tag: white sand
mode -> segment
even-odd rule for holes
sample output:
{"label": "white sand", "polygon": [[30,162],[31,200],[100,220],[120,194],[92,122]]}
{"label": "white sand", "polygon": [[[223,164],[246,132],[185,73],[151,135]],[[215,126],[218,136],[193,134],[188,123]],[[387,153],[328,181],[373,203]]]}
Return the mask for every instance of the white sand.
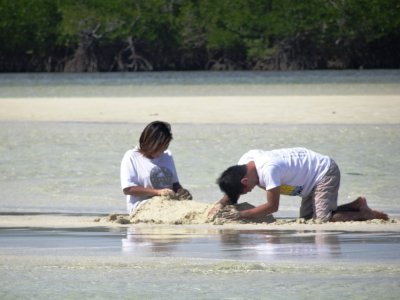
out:
{"label": "white sand", "polygon": [[136,213],[132,217],[130,220],[133,223],[144,223],[167,224],[203,224],[207,222],[207,215],[212,206],[212,205],[195,201],[189,200],[180,201],[176,200],[171,200],[161,197],[154,197],[144,204],[140,206]]}
{"label": "white sand", "polygon": [[[200,224],[185,224],[177,225],[148,223],[126,224],[120,224],[115,222],[105,221],[104,217],[84,216],[48,215],[2,215],[0,219],[0,228],[29,228],[82,228],[105,227],[128,227],[132,226],[139,227],[167,227],[172,230],[177,229],[183,226],[188,227],[202,229],[230,229],[245,230],[254,229],[283,230],[306,230],[343,231],[400,232],[400,220],[394,219],[387,221],[376,220],[360,222],[346,222],[315,224],[300,224],[292,219],[281,219],[274,223],[269,224],[265,223],[255,224],[228,223],[220,225],[216,225],[208,223]],[[129,216],[123,216],[126,218]]]}
{"label": "white sand", "polygon": [[[256,222],[232,221],[225,220],[219,217],[209,219],[208,214],[214,205],[193,201],[183,201],[171,200],[160,197],[155,197],[141,206],[133,216],[117,214],[111,214],[105,217],[85,216],[51,215],[2,215],[0,219],[0,228],[7,228],[37,227],[50,228],[54,227],[59,228],[83,228],[104,226],[111,227],[142,226],[169,226],[172,230],[176,225],[210,229],[253,229],[286,230],[336,230],[351,231],[355,230],[360,231],[391,231],[400,232],[400,220],[396,219],[392,219],[388,221],[375,220],[360,222],[347,222],[327,223],[319,224],[312,221],[306,222],[301,219],[281,219],[275,220],[271,215],[265,218]],[[248,203],[243,203],[245,208]]]}
{"label": "white sand", "polygon": [[146,97],[124,98],[0,98],[0,121],[67,121],[100,122],[123,122],[146,123],[155,119],[159,119],[175,123],[251,123],[298,124],[398,124],[400,120],[400,96],[394,95],[350,96],[310,96],[220,97]]}
{"label": "white sand", "polygon": [[[112,223],[123,224],[151,224],[174,225],[203,225],[242,228],[242,229],[257,226],[257,228],[280,229],[294,229],[315,227],[325,230],[337,230],[337,228],[350,230],[361,226],[365,229],[383,231],[400,231],[400,220],[393,219],[388,221],[378,220],[373,220],[362,222],[348,222],[328,223],[320,224],[311,220],[306,222],[304,219],[283,219],[275,220],[272,216],[268,216],[260,220],[250,221],[233,221],[224,219],[218,214],[214,217],[210,218],[209,213],[215,205],[192,201],[178,201],[160,197],[154,197],[140,207],[135,214],[131,216],[123,215],[112,215],[98,219],[100,224],[108,224]],[[240,203],[238,210],[247,209],[250,204],[246,203]],[[232,210],[236,209],[232,206]]]}

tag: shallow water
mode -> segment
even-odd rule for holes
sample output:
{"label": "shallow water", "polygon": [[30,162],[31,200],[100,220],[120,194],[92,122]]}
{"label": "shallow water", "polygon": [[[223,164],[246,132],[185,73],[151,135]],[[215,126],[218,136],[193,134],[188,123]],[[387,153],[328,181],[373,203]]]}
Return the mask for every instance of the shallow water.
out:
{"label": "shallow water", "polygon": [[400,70],[346,70],[344,71],[310,71],[276,72],[239,71],[227,72],[166,72],[114,73],[86,73],[74,74],[62,73],[48,74],[44,73],[24,74],[0,74],[0,97],[107,97],[172,96],[176,97],[189,96],[234,96],[294,95],[400,95]]}
{"label": "shallow water", "polygon": [[[2,122],[0,129],[0,212],[30,212],[107,213],[125,211],[125,199],[119,187],[119,165],[124,152],[136,143],[144,124],[100,123],[26,122]],[[342,174],[342,181],[340,193],[340,204],[354,199],[359,195],[365,195],[372,206],[396,215],[400,213],[396,195],[400,195],[400,187],[397,182],[400,160],[400,125],[280,125],[237,125],[231,124],[213,125],[173,124],[174,139],[170,147],[174,155],[181,183],[192,192],[195,200],[210,203],[217,201],[222,195],[215,183],[216,179],[225,168],[236,163],[240,156],[249,149],[256,148],[269,149],[296,146],[304,146],[319,152],[332,156],[340,166]],[[285,197],[281,202],[281,209],[278,217],[296,216],[300,201],[299,197]],[[265,194],[261,190],[257,190],[241,199],[256,204],[265,202]]]}
{"label": "shallow water", "polygon": [[72,299],[79,296],[84,298],[165,299],[166,295],[171,299],[193,298],[206,299],[269,299],[273,298],[320,299],[335,299],[345,297],[360,299],[368,298],[395,299],[400,291],[399,280],[400,270],[398,249],[400,241],[399,232],[375,232],[307,231],[232,230],[150,226],[118,229],[111,231],[107,229],[0,229],[0,268],[1,296],[6,299],[21,298],[37,298]]}

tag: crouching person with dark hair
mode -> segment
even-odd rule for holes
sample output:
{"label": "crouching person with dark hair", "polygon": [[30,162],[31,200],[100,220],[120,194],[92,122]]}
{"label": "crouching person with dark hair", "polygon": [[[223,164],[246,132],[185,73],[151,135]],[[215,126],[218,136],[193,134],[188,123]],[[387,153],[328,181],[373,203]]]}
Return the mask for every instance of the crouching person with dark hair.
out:
{"label": "crouching person with dark hair", "polygon": [[[234,220],[259,218],[278,211],[280,202],[280,195],[301,196],[300,218],[318,220],[322,222],[353,221],[363,221],[373,219],[388,219],[387,214],[372,209],[368,206],[365,198],[360,196],[351,203],[338,206],[338,194],[340,183],[340,171],[334,160],[329,157],[304,148],[290,148],[267,151],[259,150],[250,150],[241,157],[237,165],[230,167],[223,172],[217,181],[220,188],[225,194],[210,213],[210,215],[218,213],[222,218]],[[255,185],[266,191],[266,202],[258,206],[245,209],[231,210],[223,210],[226,205],[236,205],[240,196],[252,191]]]}

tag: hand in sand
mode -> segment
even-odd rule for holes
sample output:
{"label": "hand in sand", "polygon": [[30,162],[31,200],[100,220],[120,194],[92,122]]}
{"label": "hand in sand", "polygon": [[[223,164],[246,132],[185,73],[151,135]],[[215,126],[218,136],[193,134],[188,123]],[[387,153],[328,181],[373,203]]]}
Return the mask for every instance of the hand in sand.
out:
{"label": "hand in sand", "polygon": [[188,190],[182,188],[178,190],[175,196],[176,196],[177,200],[192,200],[192,196]]}
{"label": "hand in sand", "polygon": [[175,197],[175,194],[173,190],[169,189],[165,188],[167,189],[164,189],[158,190],[159,194],[159,196],[164,197],[168,197],[172,198]]}
{"label": "hand in sand", "polygon": [[240,218],[240,213],[233,205],[229,205],[224,207],[219,211],[220,216],[222,219],[233,220],[239,220]]}
{"label": "hand in sand", "polygon": [[224,205],[219,202],[218,201],[211,209],[208,214],[208,219],[210,220],[214,220],[215,218],[219,218],[227,220],[239,220],[240,218],[240,214],[239,212],[234,205]]}
{"label": "hand in sand", "polygon": [[213,220],[217,217],[218,214],[224,206],[224,205],[219,202],[217,202],[210,210],[207,215],[208,219]]}

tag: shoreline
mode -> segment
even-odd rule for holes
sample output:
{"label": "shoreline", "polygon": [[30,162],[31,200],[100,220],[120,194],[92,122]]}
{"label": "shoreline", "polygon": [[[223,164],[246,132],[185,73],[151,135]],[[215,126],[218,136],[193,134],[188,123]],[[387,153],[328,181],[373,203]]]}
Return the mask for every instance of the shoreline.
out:
{"label": "shoreline", "polygon": [[94,216],[43,215],[38,214],[10,215],[3,214],[0,219],[0,229],[7,229],[11,228],[16,229],[29,228],[33,229],[42,228],[72,228],[76,229],[80,228],[83,230],[98,228],[127,228],[131,227],[138,228],[167,228],[172,231],[184,228],[203,230],[292,230],[299,231],[303,230],[312,231],[352,231],[375,232],[400,232],[400,219],[391,219],[388,221],[377,220],[344,222],[332,222],[319,224],[299,223],[297,219],[287,218],[277,218],[277,221],[272,223],[228,223],[217,225],[209,223],[197,224],[158,224],[152,223],[120,224],[116,222],[109,221],[105,221],[104,215]]}
{"label": "shoreline", "polygon": [[311,96],[250,96],[162,97],[127,97],[61,98],[0,98],[0,121],[18,122],[16,121],[107,122],[147,123],[156,119],[166,120],[172,123],[211,124],[335,124],[400,124],[400,97],[396,95],[313,95]]}

